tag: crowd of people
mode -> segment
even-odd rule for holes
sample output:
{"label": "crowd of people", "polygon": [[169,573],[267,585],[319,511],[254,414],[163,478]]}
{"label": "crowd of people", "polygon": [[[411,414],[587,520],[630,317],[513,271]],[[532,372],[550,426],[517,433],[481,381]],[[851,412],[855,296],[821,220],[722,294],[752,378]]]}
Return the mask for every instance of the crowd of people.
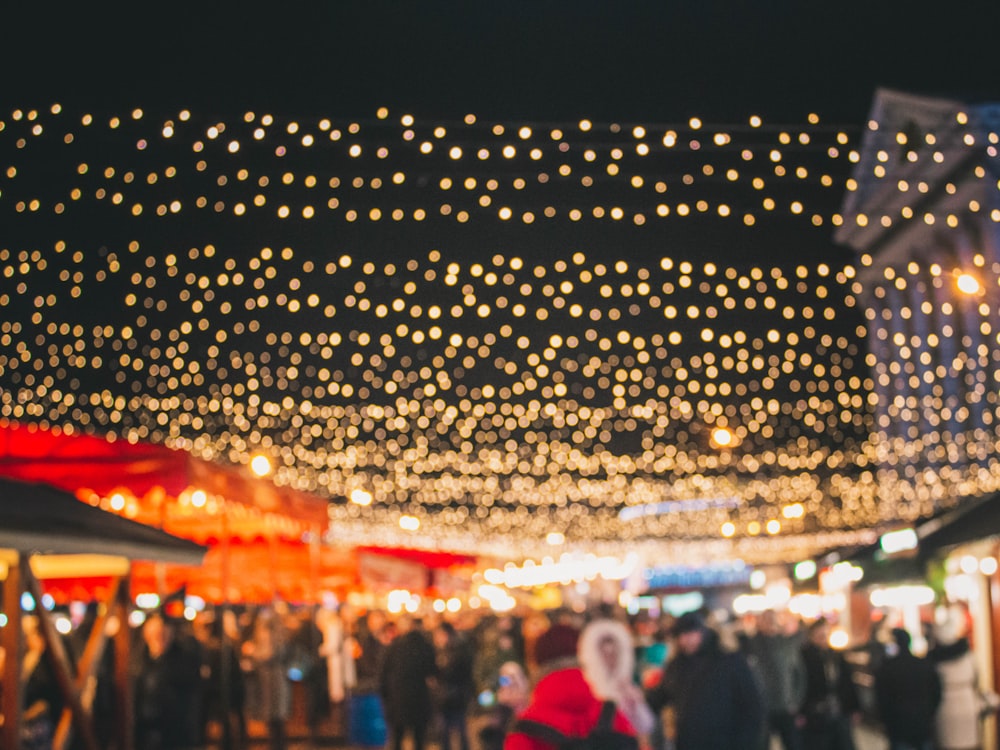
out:
{"label": "crowd of people", "polygon": [[[351,746],[425,749],[432,737],[442,750],[555,750],[569,743],[606,750],[767,750],[775,738],[785,750],[852,750],[862,705],[855,673],[843,652],[830,647],[830,626],[823,618],[807,625],[789,614],[769,611],[720,624],[703,611],[677,617],[629,617],[611,606],[584,613],[565,610],[516,617],[467,613],[455,619],[313,608],[296,611],[280,605],[200,616],[192,623],[157,612],[149,615],[138,631],[130,672],[134,701],[134,745],[143,750],[184,750],[218,744],[237,749],[247,746],[249,719],[264,727],[271,750],[285,750],[295,682],[308,735],[317,743],[332,723]],[[872,647],[873,703],[892,750],[970,750],[981,746],[981,718],[997,706],[978,689],[974,659],[959,619],[953,618],[920,636],[930,638],[926,659],[912,654],[911,634],[900,628],[885,631]],[[23,750],[49,750],[62,701],[33,618],[25,617]],[[470,716],[475,714],[475,736],[470,736]],[[98,691],[95,716],[103,709]]]}

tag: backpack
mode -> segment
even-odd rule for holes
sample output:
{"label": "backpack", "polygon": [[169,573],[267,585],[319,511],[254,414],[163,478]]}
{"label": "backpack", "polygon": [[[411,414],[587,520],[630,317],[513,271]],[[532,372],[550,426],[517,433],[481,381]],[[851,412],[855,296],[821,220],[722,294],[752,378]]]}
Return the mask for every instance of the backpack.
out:
{"label": "backpack", "polygon": [[570,736],[546,724],[528,719],[520,719],[516,721],[511,731],[550,743],[560,750],[638,750],[639,744],[636,737],[614,730],[612,726],[616,710],[615,702],[605,701],[602,706],[600,717],[595,727],[585,737],[576,737]]}

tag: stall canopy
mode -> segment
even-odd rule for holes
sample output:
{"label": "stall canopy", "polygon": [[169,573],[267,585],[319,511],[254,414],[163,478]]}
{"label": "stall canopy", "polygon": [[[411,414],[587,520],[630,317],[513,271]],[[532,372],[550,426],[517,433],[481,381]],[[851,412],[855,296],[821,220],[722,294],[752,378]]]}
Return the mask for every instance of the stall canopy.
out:
{"label": "stall canopy", "polygon": [[968,498],[957,508],[939,513],[922,522],[912,525],[917,545],[912,548],[886,553],[879,536],[870,544],[836,548],[815,559],[820,566],[829,566],[841,561],[848,561],[864,570],[864,581],[869,584],[924,578],[926,562],[944,549],[1000,535],[1000,492],[977,498]]}
{"label": "stall canopy", "polygon": [[152,560],[195,566],[201,563],[206,550],[203,546],[145,525],[87,505],[68,493],[42,484],[23,482],[0,477],[0,547],[32,555],[89,555],[118,556],[131,559]]}
{"label": "stall canopy", "polygon": [[[127,496],[142,498],[182,498],[188,490],[201,490],[208,497],[236,503],[259,514],[272,514],[273,520],[284,519],[304,526],[317,525],[324,528],[327,522],[326,501],[309,494],[278,486],[249,475],[237,467],[228,467],[200,459],[187,452],[147,443],[133,443],[120,439],[113,440],[91,435],[72,434],[56,429],[44,429],[31,425],[0,422],[0,476],[30,481],[38,481],[75,492],[87,489],[103,497],[122,491]],[[131,512],[138,514],[144,509],[133,505]]]}
{"label": "stall canopy", "polygon": [[[253,476],[240,467],[222,466],[167,447],[50,430],[28,425],[0,423],[0,477],[23,481],[40,481],[76,494],[74,513],[84,513],[89,505],[139,533],[173,535],[210,547],[202,566],[175,568],[161,563],[191,563],[181,554],[175,560],[160,556],[157,563],[138,563],[132,567],[132,590],[157,590],[180,582],[189,584],[189,590],[209,600],[265,601],[277,595],[296,600],[310,599],[335,573],[340,562],[318,546],[327,522],[327,500]],[[52,575],[45,585],[58,601],[100,595],[111,579],[89,575],[89,569],[77,568],[74,575]],[[24,511],[27,531],[37,530],[37,543],[53,545],[53,531],[37,509],[28,506]],[[289,588],[287,581],[307,582]]]}
{"label": "stall canopy", "polygon": [[[0,477],[0,561],[2,565],[2,608],[8,624],[0,631],[0,644],[7,655],[2,668],[4,689],[1,701],[3,747],[17,747],[22,706],[21,659],[24,644],[21,623],[22,597],[28,593],[37,601],[44,590],[39,579],[70,570],[73,574],[104,574],[109,580],[100,616],[102,622],[112,614],[120,622],[127,614],[127,604],[121,595],[123,578],[129,574],[132,559],[192,566],[200,565],[207,549],[201,545],[83,503],[71,493],[43,484]],[[92,710],[94,675],[110,637],[106,628],[95,622],[77,664],[71,661],[45,607],[36,607],[42,635],[47,644],[46,652],[66,707],[59,717],[53,747],[62,750],[69,747],[75,733],[85,750],[98,750]],[[125,673],[117,670],[113,688],[119,696],[121,721],[117,733],[125,750],[131,747],[126,738],[129,700]],[[117,663],[129,664],[127,628],[119,628],[115,646]]]}

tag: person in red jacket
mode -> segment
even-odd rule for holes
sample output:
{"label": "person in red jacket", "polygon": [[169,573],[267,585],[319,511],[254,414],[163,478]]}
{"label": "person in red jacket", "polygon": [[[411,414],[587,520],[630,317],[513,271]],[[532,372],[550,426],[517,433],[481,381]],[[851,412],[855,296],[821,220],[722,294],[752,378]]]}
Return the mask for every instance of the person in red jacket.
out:
{"label": "person in red jacket", "polygon": [[[519,718],[547,726],[568,737],[585,738],[596,728],[601,718],[604,702],[595,696],[577,661],[578,630],[570,626],[560,624],[552,627],[537,640],[535,653],[541,676],[536,685],[530,703]],[[504,740],[504,750],[557,750],[558,745],[520,731],[517,724]],[[614,732],[634,737],[637,733],[622,712],[616,710],[610,726]]]}

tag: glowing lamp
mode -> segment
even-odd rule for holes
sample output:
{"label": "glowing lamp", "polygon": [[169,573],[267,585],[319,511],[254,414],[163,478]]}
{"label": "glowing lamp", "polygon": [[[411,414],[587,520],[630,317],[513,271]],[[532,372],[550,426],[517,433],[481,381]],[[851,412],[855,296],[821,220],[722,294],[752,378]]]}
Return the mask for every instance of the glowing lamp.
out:
{"label": "glowing lamp", "polygon": [[735,436],[732,431],[725,427],[716,427],[711,434],[711,441],[716,447],[725,448],[734,444],[735,440]]}
{"label": "glowing lamp", "polygon": [[806,560],[796,564],[794,568],[794,576],[796,580],[802,581],[811,579],[816,576],[817,568],[815,561],[811,560]]}
{"label": "glowing lamp", "polygon": [[832,631],[829,638],[829,644],[831,648],[839,650],[845,649],[849,645],[850,637],[846,630],[838,628]]}
{"label": "glowing lamp", "polygon": [[976,277],[968,273],[961,273],[957,276],[956,283],[959,290],[963,293],[969,295],[973,295],[980,292],[981,286]]}
{"label": "glowing lamp", "polygon": [[250,464],[251,471],[258,477],[264,477],[270,474],[272,470],[272,466],[270,460],[265,456],[261,454],[257,454],[251,459]]}
{"label": "glowing lamp", "polygon": [[361,489],[356,489],[351,492],[350,499],[352,503],[361,506],[370,506],[374,498],[371,493]]}
{"label": "glowing lamp", "polygon": [[886,533],[881,536],[879,542],[881,549],[887,554],[893,554],[904,551],[912,550],[916,548],[918,544],[917,534],[913,528],[907,528],[896,531]]}

